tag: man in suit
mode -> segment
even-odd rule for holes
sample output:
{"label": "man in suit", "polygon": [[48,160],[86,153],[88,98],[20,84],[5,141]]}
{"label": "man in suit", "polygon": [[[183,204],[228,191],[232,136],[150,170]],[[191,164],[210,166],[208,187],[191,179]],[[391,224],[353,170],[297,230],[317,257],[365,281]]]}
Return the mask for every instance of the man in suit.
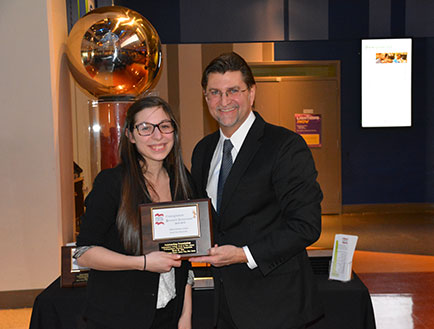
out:
{"label": "man in suit", "polygon": [[322,193],[316,180],[317,174],[310,150],[302,138],[292,131],[266,123],[253,108],[256,86],[251,70],[243,58],[235,53],[227,53],[219,56],[208,65],[202,76],[202,87],[210,113],[219,124],[220,130],[205,137],[195,147],[192,157],[192,174],[199,192],[204,197],[210,197],[213,205],[213,226],[215,246],[209,250],[209,255],[190,259],[196,262],[207,262],[213,265],[214,280],[216,292],[216,329],[283,329],[302,328],[321,315],[321,307],[318,302],[313,274],[305,249],[319,238],[321,230],[321,207]]}

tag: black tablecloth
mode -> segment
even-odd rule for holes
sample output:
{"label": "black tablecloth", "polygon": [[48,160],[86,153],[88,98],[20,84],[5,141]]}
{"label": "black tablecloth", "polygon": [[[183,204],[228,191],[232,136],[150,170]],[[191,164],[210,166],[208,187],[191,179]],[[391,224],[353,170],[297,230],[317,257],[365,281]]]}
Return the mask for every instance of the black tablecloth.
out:
{"label": "black tablecloth", "polygon": [[[375,329],[375,323],[372,305],[368,290],[356,274],[350,282],[329,281],[327,275],[316,275],[317,281],[325,312],[324,316],[309,326],[309,329]],[[60,288],[60,278],[58,278],[36,298],[33,308],[30,329],[80,329],[84,327],[81,317],[84,308],[86,293],[86,287],[72,288]],[[212,329],[213,309],[213,290],[193,290],[193,329]]]}
{"label": "black tablecloth", "polygon": [[355,273],[353,279],[348,282],[344,282],[328,280],[328,275],[316,276],[321,297],[323,301],[324,309],[324,317],[307,328],[312,329],[376,329],[374,314],[371,299],[367,288]]}

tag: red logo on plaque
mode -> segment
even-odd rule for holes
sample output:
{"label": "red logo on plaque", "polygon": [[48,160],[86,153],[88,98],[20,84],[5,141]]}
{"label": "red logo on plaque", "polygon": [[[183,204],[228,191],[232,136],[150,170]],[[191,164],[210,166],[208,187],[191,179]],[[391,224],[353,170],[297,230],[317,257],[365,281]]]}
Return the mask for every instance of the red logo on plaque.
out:
{"label": "red logo on plaque", "polygon": [[[156,213],[155,216],[155,224],[158,225],[164,225],[164,214]],[[162,221],[158,221],[157,218],[157,217],[162,217],[161,220]]]}

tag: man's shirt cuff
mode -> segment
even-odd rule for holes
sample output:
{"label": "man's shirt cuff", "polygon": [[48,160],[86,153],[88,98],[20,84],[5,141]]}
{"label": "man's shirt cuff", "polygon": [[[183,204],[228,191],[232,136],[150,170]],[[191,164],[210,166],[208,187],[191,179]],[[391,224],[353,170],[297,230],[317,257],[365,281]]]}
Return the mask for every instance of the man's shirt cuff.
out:
{"label": "man's shirt cuff", "polygon": [[248,247],[249,246],[244,246],[243,249],[248,261],[247,264],[248,267],[253,270],[254,269],[258,266],[255,261]]}

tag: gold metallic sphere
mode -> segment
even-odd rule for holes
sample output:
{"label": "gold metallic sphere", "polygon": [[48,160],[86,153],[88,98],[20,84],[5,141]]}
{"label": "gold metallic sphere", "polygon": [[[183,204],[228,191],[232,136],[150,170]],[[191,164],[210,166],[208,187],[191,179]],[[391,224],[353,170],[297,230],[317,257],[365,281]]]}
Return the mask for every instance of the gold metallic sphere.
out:
{"label": "gold metallic sphere", "polygon": [[96,97],[121,95],[136,96],[154,86],[158,81],[162,63],[162,56],[160,39],[156,31],[150,22],[138,13],[125,7],[115,6],[108,6],[95,9],[79,19],[72,29],[67,41],[67,55],[70,69],[74,77],[81,86]]}

